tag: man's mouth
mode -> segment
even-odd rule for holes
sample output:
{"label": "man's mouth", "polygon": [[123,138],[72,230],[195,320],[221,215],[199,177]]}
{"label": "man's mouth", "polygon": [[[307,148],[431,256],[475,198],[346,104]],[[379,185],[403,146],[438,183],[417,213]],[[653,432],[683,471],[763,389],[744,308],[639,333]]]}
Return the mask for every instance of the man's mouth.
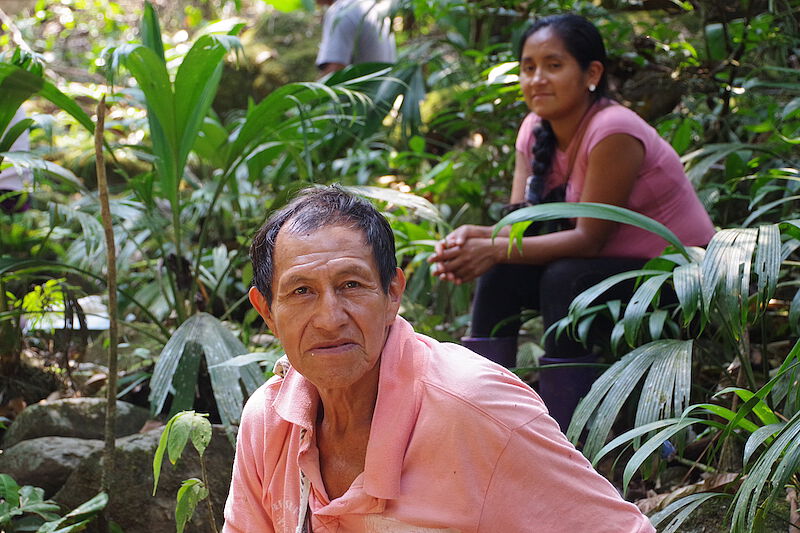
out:
{"label": "man's mouth", "polygon": [[355,345],[355,343],[349,340],[341,340],[323,344],[321,343],[313,347],[310,351],[312,355],[317,353],[321,355],[341,352],[351,350]]}

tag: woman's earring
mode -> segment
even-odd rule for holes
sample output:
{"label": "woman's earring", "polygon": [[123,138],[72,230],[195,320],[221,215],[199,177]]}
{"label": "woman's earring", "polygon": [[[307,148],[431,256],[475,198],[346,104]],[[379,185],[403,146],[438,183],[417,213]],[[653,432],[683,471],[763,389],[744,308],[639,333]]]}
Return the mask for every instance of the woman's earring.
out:
{"label": "woman's earring", "polygon": [[594,92],[596,89],[596,85],[592,83],[593,84],[590,84],[588,88],[590,92]]}

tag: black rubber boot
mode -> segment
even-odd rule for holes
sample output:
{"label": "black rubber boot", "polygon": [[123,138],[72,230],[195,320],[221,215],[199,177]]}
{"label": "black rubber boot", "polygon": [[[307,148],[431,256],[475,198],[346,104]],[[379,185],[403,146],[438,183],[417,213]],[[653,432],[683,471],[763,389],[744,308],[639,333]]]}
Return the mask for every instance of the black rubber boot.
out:
{"label": "black rubber boot", "polygon": [[589,391],[597,374],[597,370],[594,366],[546,368],[547,366],[557,364],[589,364],[597,362],[597,355],[589,354],[575,358],[560,358],[540,357],[539,362],[540,367],[538,392],[548,409],[551,417],[555,419],[563,432],[567,431],[574,412],[579,402]]}
{"label": "black rubber boot", "polygon": [[511,368],[516,367],[517,345],[517,337],[461,337],[461,344],[465,347],[485,357],[490,360],[507,368]]}

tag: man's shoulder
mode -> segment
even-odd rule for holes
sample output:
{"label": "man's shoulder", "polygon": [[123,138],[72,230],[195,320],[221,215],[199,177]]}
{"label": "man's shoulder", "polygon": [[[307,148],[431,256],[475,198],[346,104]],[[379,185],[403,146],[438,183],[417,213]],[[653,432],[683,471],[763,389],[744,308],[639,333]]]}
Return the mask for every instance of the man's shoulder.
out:
{"label": "man's shoulder", "polygon": [[425,394],[436,397],[438,402],[445,401],[444,408],[473,414],[481,414],[510,429],[526,424],[546,412],[543,402],[533,390],[513,373],[464,347],[453,343],[436,343],[431,350],[424,372],[419,378]]}
{"label": "man's shoulder", "polygon": [[246,402],[242,414],[242,420],[251,419],[255,417],[262,418],[267,415],[267,411],[273,411],[272,406],[275,399],[279,391],[283,380],[283,376],[274,375],[253,392]]}

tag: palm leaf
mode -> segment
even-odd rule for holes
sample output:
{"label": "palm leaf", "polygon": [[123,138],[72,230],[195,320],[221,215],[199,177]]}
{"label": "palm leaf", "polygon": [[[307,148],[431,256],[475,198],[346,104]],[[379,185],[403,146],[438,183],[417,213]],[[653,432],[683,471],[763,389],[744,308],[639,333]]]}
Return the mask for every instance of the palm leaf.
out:
{"label": "palm leaf", "polygon": [[662,238],[677,249],[683,255],[689,258],[689,252],[674,233],[661,223],[634,211],[617,206],[586,202],[575,203],[565,202],[561,203],[546,203],[523,208],[515,211],[506,216],[495,225],[493,236],[497,235],[500,229],[505,226],[525,221],[535,221],[554,220],[564,218],[593,218],[627,224],[652,232]]}
{"label": "palm leaf", "polygon": [[651,524],[657,528],[668,518],[677,512],[680,511],[663,529],[657,529],[662,533],[673,533],[678,532],[680,527],[683,523],[697,508],[710,499],[722,497],[729,498],[728,494],[713,492],[696,493],[674,501],[662,510],[650,517]]}
{"label": "palm leaf", "polygon": [[187,380],[193,384],[197,382],[196,367],[192,366],[186,367],[196,375],[178,376],[177,372],[189,344],[194,344],[200,348],[206,360],[216,401],[223,424],[229,427],[238,425],[244,400],[240,383],[244,386],[249,395],[263,382],[263,377],[258,366],[253,364],[238,366],[222,365],[235,357],[247,353],[246,348],[221,322],[209,314],[199,313],[185,321],[174,333],[163,349],[154,369],[149,400],[153,414],[161,412],[175,380]]}
{"label": "palm leaf", "polygon": [[345,189],[355,194],[369,198],[405,207],[413,211],[415,215],[443,226],[448,226],[438,209],[426,199],[420,196],[414,194],[397,191],[388,188],[369,186],[352,186]]}
{"label": "palm leaf", "polygon": [[[580,437],[590,418],[594,417],[584,447],[584,453],[591,458],[602,447],[614,421],[624,404],[643,377],[647,376],[645,388],[641,396],[637,419],[643,423],[652,422],[657,413],[663,413],[669,416],[682,410],[688,396],[690,380],[692,341],[657,340],[635,349],[614,364],[596,380],[590,391],[577,408],[567,432],[568,438],[574,442]],[[661,403],[664,399],[671,400],[671,405],[661,409]],[[670,375],[657,377],[656,373]]]}
{"label": "palm leaf", "polygon": [[757,277],[757,306],[760,311],[764,310],[775,292],[780,271],[782,248],[779,227],[775,225],[767,225],[759,227],[758,239],[753,268]]}
{"label": "palm leaf", "polygon": [[701,285],[702,273],[700,263],[692,262],[676,267],[673,273],[673,282],[676,293],[683,318],[684,327],[688,325],[694,317],[697,311],[701,307],[702,297]]}
{"label": "palm leaf", "polygon": [[671,273],[664,273],[666,274],[655,275],[645,280],[637,289],[632,296],[630,301],[626,307],[623,319],[626,340],[630,346],[634,346],[638,337],[639,331],[646,312],[664,283],[671,277]]}
{"label": "palm leaf", "polygon": [[715,317],[721,321],[736,341],[740,338],[743,326],[747,321],[748,307],[745,303],[748,297],[752,257],[757,243],[758,229],[725,229],[716,233],[709,244],[702,265],[702,277],[701,282],[705,316],[709,318],[713,308],[717,310]]}
{"label": "palm leaf", "polygon": [[[764,514],[776,496],[783,491],[784,486],[800,468],[800,446],[796,446],[800,438],[800,413],[796,413],[794,417],[787,422],[776,436],[774,440],[760,456],[748,473],[742,485],[734,497],[732,526],[735,531],[751,531],[760,515]],[[771,488],[765,502],[761,500],[761,496],[768,484]]]}

